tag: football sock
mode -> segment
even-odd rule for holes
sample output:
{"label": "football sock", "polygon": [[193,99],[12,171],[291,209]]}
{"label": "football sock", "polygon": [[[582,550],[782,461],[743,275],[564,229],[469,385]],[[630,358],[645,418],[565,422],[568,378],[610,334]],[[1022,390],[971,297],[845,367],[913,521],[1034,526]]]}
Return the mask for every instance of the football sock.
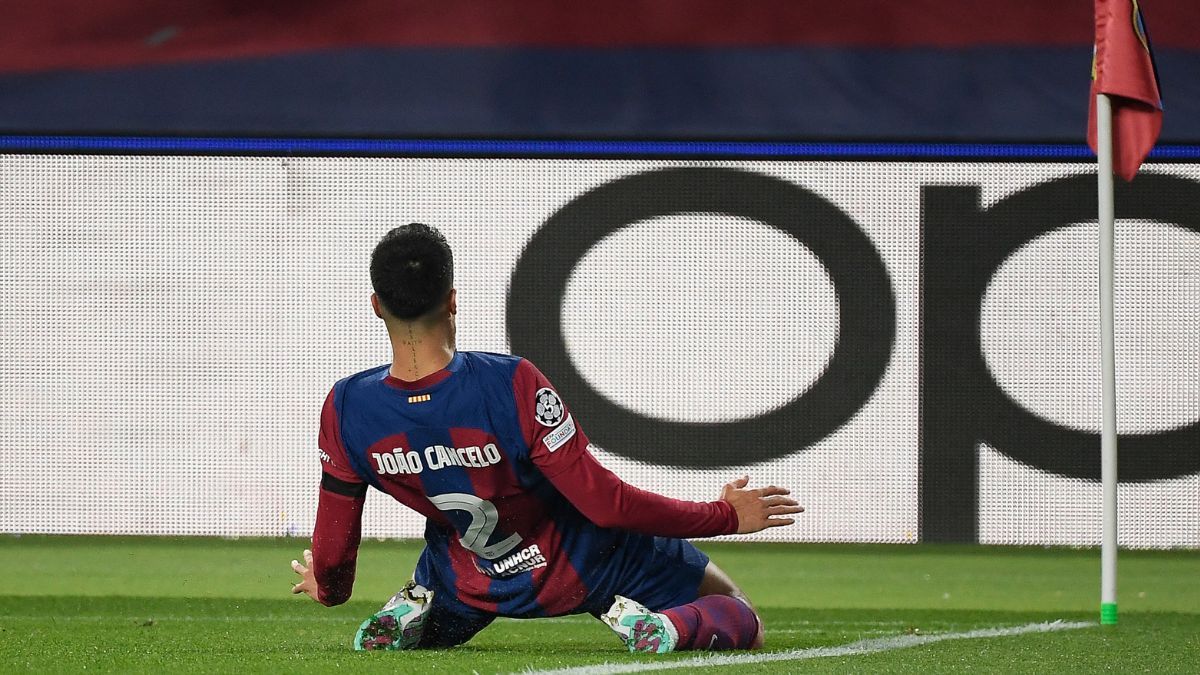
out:
{"label": "football sock", "polygon": [[759,621],[754,611],[745,603],[733,597],[724,595],[711,595],[701,597],[691,603],[663,611],[676,629],[679,637],[675,650],[725,650],[750,648],[758,633]]}

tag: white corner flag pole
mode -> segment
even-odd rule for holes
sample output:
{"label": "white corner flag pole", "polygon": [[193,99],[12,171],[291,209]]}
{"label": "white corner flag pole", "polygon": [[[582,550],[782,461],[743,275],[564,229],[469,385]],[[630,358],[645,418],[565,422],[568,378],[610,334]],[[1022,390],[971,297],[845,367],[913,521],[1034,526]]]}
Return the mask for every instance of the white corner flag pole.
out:
{"label": "white corner flag pole", "polygon": [[1101,450],[1102,515],[1101,576],[1101,624],[1113,625],[1117,624],[1117,460],[1118,442],[1116,418],[1115,338],[1114,305],[1114,262],[1115,224],[1111,102],[1107,95],[1097,94],[1098,213],[1099,235],[1099,306],[1101,345],[1102,415]]}

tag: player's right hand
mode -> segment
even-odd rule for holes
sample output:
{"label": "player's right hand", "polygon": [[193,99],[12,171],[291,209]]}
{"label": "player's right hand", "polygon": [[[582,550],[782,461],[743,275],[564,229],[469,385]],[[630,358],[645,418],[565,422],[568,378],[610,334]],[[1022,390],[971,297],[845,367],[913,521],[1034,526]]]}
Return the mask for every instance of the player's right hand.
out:
{"label": "player's right hand", "polygon": [[749,481],[748,476],[743,476],[728,483],[723,487],[720,499],[732,505],[738,517],[738,534],[757,532],[768,528],[793,524],[796,520],[786,516],[803,512],[804,508],[796,501],[785,495],[791,494],[789,490],[775,486],[751,489],[746,488]]}
{"label": "player's right hand", "polygon": [[292,594],[306,594],[315,601],[320,602],[318,587],[313,569],[313,558],[311,550],[303,550],[304,565],[296,560],[291,560],[291,566],[294,572],[302,579],[292,587]]}

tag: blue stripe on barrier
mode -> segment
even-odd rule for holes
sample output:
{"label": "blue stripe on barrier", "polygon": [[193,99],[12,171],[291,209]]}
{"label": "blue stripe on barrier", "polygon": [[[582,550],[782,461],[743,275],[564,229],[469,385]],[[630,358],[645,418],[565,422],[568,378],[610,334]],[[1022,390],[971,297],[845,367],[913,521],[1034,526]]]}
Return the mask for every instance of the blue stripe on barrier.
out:
{"label": "blue stripe on barrier", "polygon": [[[115,153],[151,154],[160,153],[303,155],[359,155],[510,156],[537,157],[541,156],[702,157],[775,158],[802,157],[906,159],[1011,159],[1089,161],[1095,156],[1082,144],[936,143],[872,142],[655,141],[651,140],[517,140],[445,139],[259,138],[211,137],[29,135],[0,135],[0,152]],[[1200,145],[1171,145],[1156,147],[1149,159],[1166,160],[1200,160]]]}

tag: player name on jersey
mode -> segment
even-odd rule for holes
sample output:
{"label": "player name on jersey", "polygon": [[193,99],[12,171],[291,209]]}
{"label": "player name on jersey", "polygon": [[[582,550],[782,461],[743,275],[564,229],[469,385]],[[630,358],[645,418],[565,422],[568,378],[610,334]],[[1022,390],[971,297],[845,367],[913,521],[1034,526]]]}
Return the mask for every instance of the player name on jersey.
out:
{"label": "player name on jersey", "polygon": [[483,468],[501,462],[501,455],[496,445],[491,442],[482,447],[474,446],[459,448],[436,445],[426,447],[423,452],[401,448],[395,448],[389,453],[371,453],[377,472],[382,475],[409,474],[419,474],[427,468],[434,471],[447,467]]}

